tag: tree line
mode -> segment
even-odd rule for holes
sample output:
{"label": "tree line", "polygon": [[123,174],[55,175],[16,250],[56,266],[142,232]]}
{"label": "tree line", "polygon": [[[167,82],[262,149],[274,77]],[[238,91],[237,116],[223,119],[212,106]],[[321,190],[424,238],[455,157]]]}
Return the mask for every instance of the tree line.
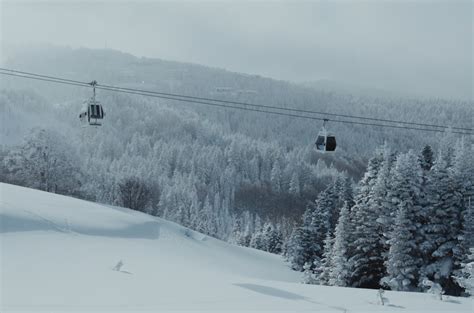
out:
{"label": "tree line", "polygon": [[426,146],[419,155],[412,150],[406,153],[396,153],[387,145],[380,147],[369,161],[366,173],[355,189],[353,197],[336,181],[320,194],[314,203],[308,207],[303,216],[301,225],[296,228],[289,241],[285,254],[293,269],[304,272],[304,283],[367,288],[384,288],[400,291],[432,291],[436,289],[451,295],[459,295],[465,292],[472,292],[473,267],[473,254],[468,251],[474,247],[474,209],[472,203],[474,192],[473,180],[474,176],[473,146],[460,139],[454,147],[452,140],[443,142],[436,156],[430,146]]}

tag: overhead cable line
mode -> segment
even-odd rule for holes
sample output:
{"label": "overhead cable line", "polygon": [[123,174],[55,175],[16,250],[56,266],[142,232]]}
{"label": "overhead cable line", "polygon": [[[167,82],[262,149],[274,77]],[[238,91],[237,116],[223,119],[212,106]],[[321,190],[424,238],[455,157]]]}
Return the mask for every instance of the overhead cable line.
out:
{"label": "overhead cable line", "polygon": [[[245,107],[226,104],[237,104],[240,102],[228,101],[223,101],[215,99],[205,101],[204,98],[165,93],[128,88],[100,84],[96,84],[95,88],[110,91],[146,96],[170,100],[190,103],[201,104],[218,107],[237,109],[247,111],[257,112],[290,117],[317,120],[321,121],[328,120],[327,118],[304,115],[275,111],[270,111],[267,109],[278,110],[282,110],[283,108],[264,105],[249,104]],[[5,75],[44,81],[84,87],[91,87],[91,83],[57,77],[24,72],[0,68],[0,74]],[[446,129],[425,128],[373,123],[369,123],[347,120],[335,120],[331,119],[331,122],[369,126],[384,127],[434,132],[444,132],[448,127],[446,126],[436,125],[436,127],[442,127]],[[453,133],[465,135],[471,135],[473,133],[456,131],[450,131]],[[453,127],[450,129],[465,130],[470,131],[473,129],[465,128]],[[292,109],[285,108],[290,111],[301,112],[306,110]],[[316,113],[313,111],[307,111],[307,113]],[[357,118],[349,115],[346,117]],[[390,121],[394,123],[399,123],[396,121]],[[430,125],[428,124],[418,124],[421,125]],[[335,116],[343,116],[338,114]],[[265,110],[260,108],[265,108]]]}
{"label": "overhead cable line", "polygon": [[[190,99],[232,104],[279,110],[296,112],[301,113],[307,113],[327,116],[344,117],[344,118],[357,119],[399,124],[439,128],[450,128],[449,126],[423,123],[409,122],[405,121],[385,119],[344,114],[333,113],[302,109],[277,106],[264,105],[245,102],[227,100],[210,98],[185,95],[138,89],[115,86],[100,84],[100,86],[110,88],[126,90],[136,92],[143,92],[153,94]],[[81,84],[90,84],[80,81],[33,73],[3,68],[0,68],[1,71],[5,71],[15,73],[31,76],[40,77],[49,79],[58,80]],[[450,127],[454,130],[474,131],[472,128],[456,127]]]}
{"label": "overhead cable line", "polygon": [[[154,91],[136,89],[102,84],[99,86],[136,92],[143,92],[153,94],[190,99],[232,104],[279,110],[296,112],[301,113],[307,113],[327,116],[331,116],[365,120],[382,122],[426,127],[443,128],[445,129],[450,128],[449,126],[424,123],[420,123],[386,119],[344,114],[333,113],[318,111],[284,107],[258,104],[236,101],[201,97]],[[1,71],[5,71],[32,76],[65,81],[73,83],[84,84],[86,83],[80,81],[56,77],[9,69],[4,68],[0,68]],[[454,130],[458,130],[473,131],[474,129],[461,127],[451,127]]]}

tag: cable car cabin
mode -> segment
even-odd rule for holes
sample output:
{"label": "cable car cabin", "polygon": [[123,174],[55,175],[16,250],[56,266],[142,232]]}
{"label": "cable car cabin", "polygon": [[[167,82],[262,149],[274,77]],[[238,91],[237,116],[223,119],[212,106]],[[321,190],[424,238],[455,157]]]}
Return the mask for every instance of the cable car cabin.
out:
{"label": "cable car cabin", "polygon": [[102,124],[102,119],[104,118],[105,114],[105,113],[101,104],[97,101],[93,100],[89,100],[81,112],[79,116],[80,119],[84,127],[88,125],[93,126],[101,126]]}
{"label": "cable car cabin", "polygon": [[324,130],[320,132],[319,131],[317,139],[315,143],[316,149],[319,152],[324,153],[328,153],[335,152],[336,148],[336,139],[335,135],[328,133]]}

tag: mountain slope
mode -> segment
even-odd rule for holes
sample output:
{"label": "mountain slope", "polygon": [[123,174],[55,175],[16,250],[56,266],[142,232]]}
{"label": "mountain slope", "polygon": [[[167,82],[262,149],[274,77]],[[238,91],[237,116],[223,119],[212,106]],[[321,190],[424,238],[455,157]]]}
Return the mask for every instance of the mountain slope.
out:
{"label": "mountain slope", "polygon": [[[100,83],[149,90],[194,96],[252,103],[316,111],[413,122],[468,127],[472,124],[471,113],[472,101],[403,98],[380,95],[376,92],[369,92],[370,96],[358,96],[356,92],[335,90],[329,86],[302,86],[287,82],[193,64],[139,57],[113,50],[76,49],[53,46],[34,46],[4,50],[7,57],[4,67],[84,81],[96,80]],[[184,104],[160,98],[159,103],[180,107],[187,111],[197,111],[202,119],[207,119],[231,131],[266,140],[277,140],[281,145],[289,148],[310,145],[321,126],[320,122],[312,120],[303,120],[245,111],[223,110],[188,103]],[[339,152],[335,157],[341,161],[364,160],[370,156],[376,147],[386,141],[398,149],[419,148],[420,145],[439,141],[438,133],[401,130],[330,122],[329,128],[337,134]],[[4,89],[34,90],[50,103],[62,103],[90,97],[90,90],[86,89],[8,77],[0,77]],[[109,92],[101,90],[98,98],[103,99]],[[120,106],[128,106],[127,102],[119,102]],[[317,117],[334,118],[323,114]],[[132,103],[139,100],[135,95]],[[110,121],[114,116],[108,115]]]}
{"label": "mountain slope", "polygon": [[[0,241],[1,245],[0,272],[0,308],[1,312],[20,311],[31,312],[41,310],[56,312],[74,311],[87,312],[121,311],[121,312],[181,310],[205,311],[216,310],[258,311],[263,310],[292,312],[301,311],[365,311],[369,310],[382,311],[417,311],[468,312],[473,304],[470,299],[453,298],[440,302],[425,294],[386,292],[391,306],[376,305],[376,291],[369,290],[299,285],[300,275],[290,270],[278,256],[255,250],[230,245],[164,220],[126,209],[107,206],[7,184],[0,184]],[[119,271],[112,270],[120,260],[124,264]]]}

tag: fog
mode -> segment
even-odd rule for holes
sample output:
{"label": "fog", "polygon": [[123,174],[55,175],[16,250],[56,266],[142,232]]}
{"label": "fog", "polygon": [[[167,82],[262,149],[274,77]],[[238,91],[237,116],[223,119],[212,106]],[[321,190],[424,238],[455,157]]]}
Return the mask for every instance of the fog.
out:
{"label": "fog", "polygon": [[10,44],[49,43],[74,47],[105,48],[115,49],[141,56],[196,63],[296,82],[307,82],[326,80],[409,95],[466,99],[472,99],[473,79],[473,1],[467,1],[364,1],[257,1],[102,1],[1,1],[1,34],[2,48]]}

